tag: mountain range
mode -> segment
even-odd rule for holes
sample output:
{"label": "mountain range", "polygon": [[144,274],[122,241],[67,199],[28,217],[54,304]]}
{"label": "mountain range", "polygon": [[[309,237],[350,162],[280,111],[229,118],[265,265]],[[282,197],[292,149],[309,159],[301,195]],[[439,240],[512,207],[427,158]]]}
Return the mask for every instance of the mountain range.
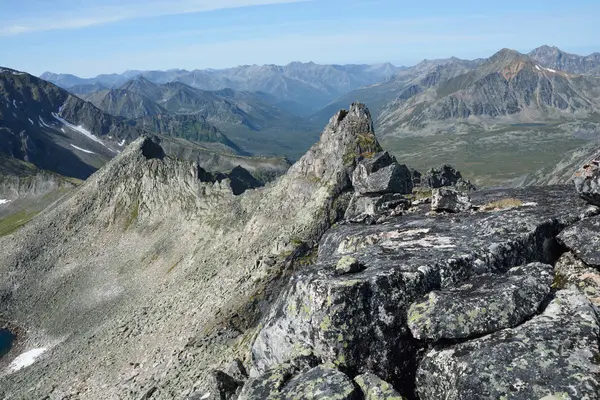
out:
{"label": "mountain range", "polygon": [[[465,60],[456,58],[425,60],[413,67],[396,67],[390,64],[366,65],[320,65],[312,63],[292,63],[285,66],[245,66],[220,70],[127,71],[122,74],[101,75],[88,79],[67,75],[46,73],[41,76],[67,88],[74,95],[91,103],[106,113],[127,121],[129,127],[206,143],[219,151],[245,155],[285,156],[295,160],[316,140],[318,130],[336,110],[355,100],[367,103],[372,111],[375,125],[381,132],[381,140],[394,154],[419,168],[427,168],[433,163],[449,162],[472,176],[479,185],[508,184],[532,169],[544,167],[564,151],[573,150],[598,136],[600,83],[596,74],[600,65],[599,53],[581,57],[550,46],[542,46],[525,55],[505,48],[488,58]],[[505,163],[506,158],[516,162]]]}
{"label": "mountain range", "polygon": [[[375,83],[390,77],[404,68],[387,63],[372,65],[321,65],[310,62],[306,63],[294,62],[284,66],[270,65],[249,65],[219,70],[207,70],[129,71],[119,74],[102,75],[87,79],[67,74],[44,73],[40,77],[66,89],[76,87],[76,91],[89,90],[90,85],[99,85],[109,88],[116,88],[133,78],[142,76],[155,83],[162,84],[170,82],[180,82],[198,89],[213,91],[224,89],[232,89],[238,91],[263,92],[274,96],[279,102],[280,108],[303,115],[313,112],[343,94],[358,87]],[[80,85],[86,85],[84,90]]]}
{"label": "mountain range", "polygon": [[[275,159],[244,157],[245,153],[241,150],[227,137],[200,115],[183,115],[147,112],[136,119],[125,118],[112,107],[113,114],[108,113],[51,83],[21,71],[0,68],[0,151],[5,157],[27,163],[40,170],[52,171],[64,176],[84,179],[121,152],[126,145],[141,136],[158,133],[164,146],[178,156],[183,156],[202,165],[208,164],[217,170],[226,170],[242,164],[261,175],[270,176],[286,170],[289,164],[283,159]],[[131,102],[123,101],[120,106],[124,110],[131,110]],[[261,171],[260,163],[265,165],[265,171]],[[132,97],[136,93],[127,93]],[[159,110],[157,105],[153,111]]]}

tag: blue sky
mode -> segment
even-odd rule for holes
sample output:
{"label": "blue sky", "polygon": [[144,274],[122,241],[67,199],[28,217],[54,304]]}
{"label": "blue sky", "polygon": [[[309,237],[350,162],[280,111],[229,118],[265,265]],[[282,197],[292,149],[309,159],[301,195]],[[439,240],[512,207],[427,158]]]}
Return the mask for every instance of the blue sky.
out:
{"label": "blue sky", "polygon": [[27,71],[38,75],[45,71],[75,74],[84,77],[105,73],[122,72],[127,69],[222,68],[246,64],[286,64],[292,61],[327,63],[375,63],[388,61],[398,65],[412,65],[425,58],[459,57],[464,58],[487,57],[504,46],[525,52],[543,44],[555,45],[567,51],[583,54],[600,51],[600,24],[596,23],[600,12],[600,1],[594,0],[504,0],[500,2],[481,0],[447,1],[361,0],[75,0],[0,0],[0,65]]}

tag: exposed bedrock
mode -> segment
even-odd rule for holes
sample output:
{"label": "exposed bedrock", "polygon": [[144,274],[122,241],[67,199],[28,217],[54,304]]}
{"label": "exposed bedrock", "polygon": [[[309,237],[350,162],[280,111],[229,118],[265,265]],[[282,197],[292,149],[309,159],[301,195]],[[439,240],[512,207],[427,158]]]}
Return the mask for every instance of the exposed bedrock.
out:
{"label": "exposed bedrock", "polygon": [[[438,325],[415,335],[426,340],[469,338],[515,326],[537,314],[548,297],[553,277],[552,266],[562,251],[555,238],[565,227],[598,212],[597,208],[591,208],[568,187],[552,187],[521,190],[500,190],[472,193],[472,203],[481,206],[506,198],[517,199],[519,206],[497,211],[464,212],[459,214],[429,214],[427,205],[418,206],[405,215],[391,218],[379,225],[341,223],[327,231],[320,241],[317,262],[293,276],[287,289],[278,299],[252,347],[253,374],[258,375],[277,365],[301,354],[313,353],[323,361],[331,363],[350,376],[370,372],[389,382],[406,397],[414,396],[414,374],[417,368],[417,353],[426,345],[411,334],[407,315],[412,304],[421,302],[429,292],[441,290],[447,304],[453,304],[454,318],[469,317],[467,307],[472,306],[481,313],[488,304],[490,316],[474,316],[470,324],[454,328],[442,322],[451,315],[440,316],[446,311],[432,305]],[[341,274],[336,267],[343,257],[352,257],[360,267]],[[469,279],[479,289],[469,292]],[[493,307],[503,308],[494,314]]]}

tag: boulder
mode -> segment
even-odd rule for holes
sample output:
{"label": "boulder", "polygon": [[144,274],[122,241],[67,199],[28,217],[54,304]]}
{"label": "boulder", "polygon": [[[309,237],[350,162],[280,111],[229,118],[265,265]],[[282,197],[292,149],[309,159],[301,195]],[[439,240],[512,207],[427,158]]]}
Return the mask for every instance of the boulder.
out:
{"label": "boulder", "polygon": [[324,399],[355,400],[359,398],[359,392],[350,378],[335,368],[334,364],[323,364],[309,369],[307,365],[302,363],[289,362],[278,366],[262,375],[249,381],[241,390],[238,400],[293,400],[300,399],[313,400]]}
{"label": "boulder", "polygon": [[390,384],[371,373],[365,373],[355,377],[354,380],[361,390],[365,400],[403,400],[404,398]]}
{"label": "boulder", "polygon": [[432,197],[431,210],[438,212],[444,211],[456,213],[462,211],[468,211],[471,207],[471,202],[470,197],[466,194],[450,188],[439,188],[433,190]]}
{"label": "boulder", "polygon": [[577,193],[584,199],[590,203],[595,205],[600,206],[600,159],[594,159],[584,165],[574,173],[573,180]]}
{"label": "boulder", "polygon": [[369,196],[365,196],[355,193],[350,202],[344,216],[344,219],[349,220],[357,220],[364,216],[373,216],[400,208],[402,210],[409,209],[411,202],[401,194],[395,193],[390,193],[381,195]]}
{"label": "boulder", "polygon": [[416,382],[420,400],[444,399],[448,400],[503,399],[515,398],[522,399],[540,399],[550,397],[565,399],[597,399],[600,392],[600,352],[598,338],[600,331],[598,316],[593,306],[585,296],[574,290],[563,290],[556,293],[556,297],[546,308],[543,313],[515,328],[502,330],[486,336],[448,347],[434,348],[425,355],[418,368]]}
{"label": "boulder", "polygon": [[575,257],[573,253],[567,252],[562,255],[555,264],[555,278],[553,286],[558,289],[575,288],[585,294],[592,303],[600,308],[600,271],[587,265],[582,261]]}
{"label": "boulder", "polygon": [[535,314],[550,292],[553,279],[552,266],[547,264],[533,263],[511,269],[505,274],[483,274],[475,277],[461,285],[439,291],[430,292],[425,301],[413,303],[408,311],[408,325],[415,338],[436,341],[442,339],[463,339],[493,332],[518,325],[531,316]]}
{"label": "boulder", "polygon": [[[250,400],[281,399],[281,394],[290,378],[310,370],[318,365],[319,360],[310,353],[307,352],[305,355],[301,355],[295,358],[274,366],[263,373],[247,380],[240,392],[238,400]],[[251,373],[251,376],[256,375]]]}
{"label": "boulder", "polygon": [[453,186],[459,188],[457,189],[468,191],[475,190],[475,188],[470,181],[464,181],[460,172],[450,165],[446,164],[430,169],[420,178],[421,186],[433,189],[437,188]]}
{"label": "boulder", "polygon": [[285,387],[282,391],[282,399],[289,400],[294,400],[298,399],[309,400],[333,399],[338,400],[357,400],[359,392],[350,378],[343,373],[337,370],[333,364],[327,364],[318,366],[310,370],[300,374],[288,381]]}
{"label": "boulder", "polygon": [[395,193],[408,194],[412,192],[413,185],[411,173],[407,166],[398,164],[387,152],[375,154],[372,159],[366,158],[360,161],[354,171],[352,178],[352,184],[356,192],[363,194],[374,194]]}
{"label": "boulder", "polygon": [[574,254],[588,265],[596,267],[600,267],[600,217],[596,216],[589,219],[585,219],[574,224],[566,228],[557,236],[557,240],[563,245],[573,252]]}

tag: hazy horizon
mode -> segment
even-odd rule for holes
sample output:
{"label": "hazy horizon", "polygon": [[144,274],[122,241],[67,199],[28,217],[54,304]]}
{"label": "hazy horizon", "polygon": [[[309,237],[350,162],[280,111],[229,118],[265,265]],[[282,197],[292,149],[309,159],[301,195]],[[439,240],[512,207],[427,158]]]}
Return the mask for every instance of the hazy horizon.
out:
{"label": "hazy horizon", "polygon": [[100,74],[121,73],[126,70],[219,69],[245,65],[286,64],[295,61],[323,64],[371,64],[387,62],[409,66],[426,59],[456,57],[467,59],[487,57],[505,46],[525,53],[543,44],[554,45],[565,51],[586,55],[600,49],[599,30],[594,18],[600,11],[600,4],[591,1],[577,0],[568,3],[536,0],[528,2],[508,0],[500,12],[494,5],[471,0],[449,3],[426,0],[413,5],[391,0],[356,1],[324,0],[223,0],[217,5],[207,0],[121,0],[91,0],[75,4],[67,0],[58,0],[51,3],[39,0],[24,0],[19,3],[0,5],[0,45],[4,50],[0,56],[0,65],[39,75],[46,71],[68,73],[87,78]]}

